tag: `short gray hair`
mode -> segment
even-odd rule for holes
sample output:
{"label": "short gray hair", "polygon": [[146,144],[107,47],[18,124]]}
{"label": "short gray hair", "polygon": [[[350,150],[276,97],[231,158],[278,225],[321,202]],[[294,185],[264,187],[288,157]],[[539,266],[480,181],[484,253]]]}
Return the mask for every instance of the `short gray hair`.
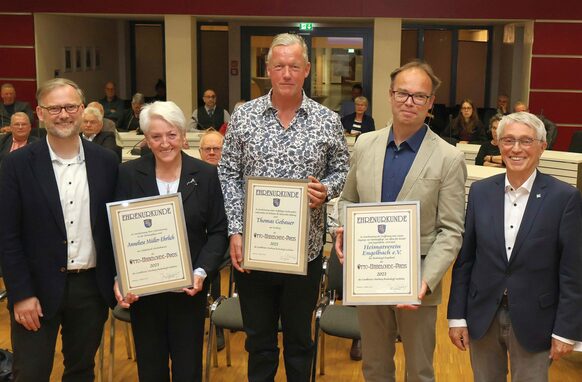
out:
{"label": "short gray hair", "polygon": [[29,116],[26,113],[22,112],[16,112],[11,116],[10,121],[11,126],[14,122],[14,119],[18,117],[21,117],[26,118],[26,119],[30,125],[31,123]]}
{"label": "short gray hair", "polygon": [[42,106],[41,99],[57,88],[69,86],[73,87],[76,91],[80,98],[81,103],[85,104],[85,99],[84,94],[82,90],[76,83],[71,80],[64,78],[56,78],[47,81],[40,86],[37,91],[36,96],[38,104]]}
{"label": "short gray hair", "polygon": [[308,55],[308,49],[306,44],[304,40],[301,36],[297,34],[287,33],[283,33],[275,36],[272,42],[268,52],[266,61],[268,65],[272,57],[272,52],[275,47],[280,46],[289,46],[297,44],[301,46],[302,52],[303,57],[306,64],[309,62]]}
{"label": "short gray hair", "polygon": [[141,93],[135,93],[132,98],[131,103],[134,103],[142,105],[145,104],[145,98],[143,94]]}
{"label": "short gray hair", "polygon": [[206,137],[213,135],[221,138],[221,145],[225,144],[224,143],[224,136],[219,132],[214,129],[210,128],[211,129],[207,129],[201,136],[200,141],[200,148],[201,150]]}
{"label": "short gray hair", "polygon": [[15,90],[14,86],[10,83],[5,83],[1,85],[0,90],[9,89],[9,88]]}
{"label": "short gray hair", "polygon": [[368,99],[364,96],[359,96],[354,99],[354,105],[357,102],[361,102],[367,104],[365,105],[369,105]]}
{"label": "short gray hair", "polygon": [[143,107],[141,111],[139,121],[141,130],[147,135],[152,119],[160,119],[177,128],[184,134],[186,133],[186,120],[182,111],[173,101],[157,101]]}
{"label": "short gray hair", "polygon": [[92,115],[98,118],[97,119],[97,120],[102,123],[104,118],[103,115],[99,109],[95,107],[88,107],[84,109],[82,116],[83,118],[87,115]]}
{"label": "short gray hair", "polygon": [[542,121],[536,116],[528,112],[517,112],[504,116],[501,120],[498,127],[497,132],[498,140],[503,136],[505,127],[517,123],[522,124],[527,126],[534,130],[537,139],[543,142],[546,142],[546,130],[544,125]]}

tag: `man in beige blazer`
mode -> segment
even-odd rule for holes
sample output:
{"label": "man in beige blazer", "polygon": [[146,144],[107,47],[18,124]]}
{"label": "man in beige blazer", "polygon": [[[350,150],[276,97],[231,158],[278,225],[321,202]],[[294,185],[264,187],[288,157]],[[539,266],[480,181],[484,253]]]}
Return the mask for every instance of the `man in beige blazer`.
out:
{"label": "man in beige blazer", "polygon": [[[363,372],[367,381],[395,381],[394,353],[396,334],[400,334],[405,349],[407,381],[434,381],[433,360],[437,306],[441,301],[441,279],[458,254],[462,241],[465,195],[466,168],[463,154],[433,133],[423,122],[435,99],[434,95],[440,83],[428,64],[414,60],[391,73],[390,103],[393,115],[393,123],[391,127],[361,135],[355,145],[345,187],[340,198],[340,211],[344,203],[410,201],[420,201],[420,225],[422,266],[421,270],[422,284],[419,295],[422,305],[370,306],[358,306],[358,314],[362,338]],[[337,230],[336,250],[342,262],[343,228]],[[340,212],[340,222],[344,218]]]}

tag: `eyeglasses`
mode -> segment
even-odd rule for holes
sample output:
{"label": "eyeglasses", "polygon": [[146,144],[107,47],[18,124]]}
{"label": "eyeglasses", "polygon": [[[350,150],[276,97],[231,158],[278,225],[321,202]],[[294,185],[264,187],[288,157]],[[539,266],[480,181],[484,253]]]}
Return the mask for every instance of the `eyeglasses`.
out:
{"label": "eyeglasses", "polygon": [[461,110],[471,110],[474,108],[470,107],[462,107]]}
{"label": "eyeglasses", "polygon": [[391,93],[395,100],[400,103],[405,103],[410,98],[412,98],[413,103],[418,106],[424,106],[428,101],[431,97],[431,95],[417,94],[411,94],[406,92],[396,91],[391,90]]}
{"label": "eyeglasses", "polygon": [[53,115],[57,115],[60,114],[63,109],[67,112],[67,113],[72,114],[76,113],[79,109],[81,105],[79,104],[69,104],[62,106],[58,105],[46,106],[40,106],[40,108],[47,110],[49,114]]}
{"label": "eyeglasses", "polygon": [[221,152],[222,148],[220,147],[205,147],[203,148],[199,148],[203,151],[208,154],[209,153],[212,151],[213,151],[217,153]]}
{"label": "eyeglasses", "polygon": [[513,147],[517,141],[521,147],[530,147],[534,144],[533,143],[537,141],[541,141],[541,140],[528,137],[524,138],[520,138],[518,139],[511,137],[503,137],[499,140],[504,146],[509,147]]}

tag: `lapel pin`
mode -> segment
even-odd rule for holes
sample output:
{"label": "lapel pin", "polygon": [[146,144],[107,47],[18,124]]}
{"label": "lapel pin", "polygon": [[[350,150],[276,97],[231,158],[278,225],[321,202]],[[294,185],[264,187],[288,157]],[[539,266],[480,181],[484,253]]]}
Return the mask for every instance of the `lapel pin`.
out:
{"label": "lapel pin", "polygon": [[537,193],[539,194],[536,194],[536,198],[541,198],[541,194]]}
{"label": "lapel pin", "polygon": [[187,186],[191,184],[194,184],[194,186],[197,186],[197,183],[193,177],[191,180],[186,183],[186,187]]}

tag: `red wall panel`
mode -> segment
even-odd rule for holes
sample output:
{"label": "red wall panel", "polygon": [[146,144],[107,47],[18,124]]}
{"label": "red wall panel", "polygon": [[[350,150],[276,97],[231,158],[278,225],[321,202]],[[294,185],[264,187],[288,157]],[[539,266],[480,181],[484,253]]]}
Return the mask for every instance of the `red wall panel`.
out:
{"label": "red wall panel", "polygon": [[36,78],[35,59],[35,53],[34,49],[26,48],[10,48],[4,47],[0,49],[0,77],[9,78]]}
{"label": "red wall panel", "polygon": [[578,127],[564,126],[557,125],[559,133],[558,134],[552,150],[564,151],[568,151],[569,146],[571,142],[573,134],[577,131],[582,130],[582,127]]}
{"label": "red wall panel", "polygon": [[582,115],[580,112],[580,105],[582,105],[582,93],[561,93],[539,92],[530,92],[529,107],[531,112],[537,114],[542,113],[556,124],[582,124]]}
{"label": "red wall panel", "polygon": [[379,17],[424,18],[501,19],[558,19],[571,20],[582,13],[582,2],[578,0],[561,0],[558,7],[557,2],[545,1],[513,0],[510,4],[505,0],[474,1],[469,6],[456,0],[445,0],[435,1],[413,0],[404,1],[392,0],[340,0],[334,1],[290,0],[248,0],[244,1],[222,0],[205,1],[199,0],[178,0],[165,2],[156,0],[101,0],[97,2],[88,2],[64,0],[41,1],[37,0],[20,0],[18,1],[3,1],[2,7],[4,12],[48,12],[83,13],[174,14],[213,15],[282,16],[297,16],[305,19],[311,16],[344,17]]}
{"label": "red wall panel", "polygon": [[582,58],[562,58],[534,57],[532,61],[531,76],[531,88],[536,89],[582,89]]}
{"label": "red wall panel", "polygon": [[0,24],[2,27],[2,33],[0,33],[0,45],[21,45],[30,46],[34,45],[34,19],[32,15],[0,15]]}
{"label": "red wall panel", "polygon": [[582,40],[582,23],[542,23],[536,22],[534,26],[534,37],[533,54],[575,55],[582,55],[582,44],[578,43]]}

